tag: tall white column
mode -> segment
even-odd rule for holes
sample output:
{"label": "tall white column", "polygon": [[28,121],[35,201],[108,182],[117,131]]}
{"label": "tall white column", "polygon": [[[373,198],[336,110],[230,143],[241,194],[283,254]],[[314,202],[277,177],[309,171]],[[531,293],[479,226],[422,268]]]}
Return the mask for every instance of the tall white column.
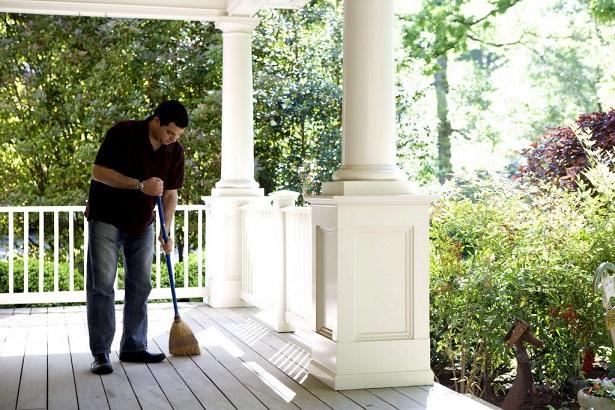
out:
{"label": "tall white column", "polygon": [[208,252],[206,260],[207,279],[210,290],[209,304],[214,307],[228,307],[241,306],[245,303],[241,300],[242,271],[242,249],[241,216],[240,207],[263,199],[264,193],[254,178],[253,123],[252,92],[253,88],[251,39],[258,20],[250,17],[225,17],[216,21],[216,27],[223,32],[222,131],[221,179],[212,190],[211,196],[203,198],[207,205],[206,238]]}
{"label": "tall white column", "polygon": [[223,32],[223,74],[222,97],[222,141],[221,164],[221,180],[216,183],[216,189],[211,195],[228,196],[262,195],[254,178],[253,110],[252,101],[253,84],[252,65],[252,33],[258,22],[256,18],[242,17],[229,17],[220,19],[216,23],[216,27]]}
{"label": "tall white column", "polygon": [[342,165],[333,175],[334,182],[325,184],[323,194],[386,194],[409,193],[408,185],[396,163],[395,98],[393,44],[393,0],[346,0],[344,4],[344,42],[343,61],[344,81]]}
{"label": "tall white column", "polygon": [[396,165],[395,108],[392,31],[393,23],[393,0],[344,0],[344,82],[343,153],[342,166],[333,176],[334,182],[324,183],[322,196],[307,198],[312,206],[313,293],[315,316],[310,373],[335,389],[355,389],[432,384],[433,376],[430,365],[429,314],[429,207],[436,197],[412,195],[410,185]]}

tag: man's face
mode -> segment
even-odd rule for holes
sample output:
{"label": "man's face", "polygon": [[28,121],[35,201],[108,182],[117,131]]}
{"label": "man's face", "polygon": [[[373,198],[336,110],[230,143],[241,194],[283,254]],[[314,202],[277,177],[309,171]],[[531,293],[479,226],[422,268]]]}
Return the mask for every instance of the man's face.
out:
{"label": "man's face", "polygon": [[168,145],[177,141],[182,133],[184,132],[184,128],[180,128],[173,122],[166,125],[159,125],[160,123],[158,119],[156,118],[158,126],[156,134],[156,138],[158,142],[164,145]]}

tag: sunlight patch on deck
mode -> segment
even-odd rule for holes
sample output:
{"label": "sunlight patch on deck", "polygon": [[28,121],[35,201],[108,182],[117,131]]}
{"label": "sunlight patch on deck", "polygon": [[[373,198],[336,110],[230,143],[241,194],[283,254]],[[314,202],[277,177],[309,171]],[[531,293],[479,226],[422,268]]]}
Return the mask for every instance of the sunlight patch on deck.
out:
{"label": "sunlight patch on deck", "polygon": [[255,362],[244,362],[243,365],[250,370],[258,375],[259,378],[284,400],[288,403],[292,401],[296,394],[289,388]]}
{"label": "sunlight patch on deck", "polygon": [[236,358],[241,357],[246,353],[234,343],[217,329],[212,326],[200,331],[198,331],[195,335],[198,341],[201,346],[209,347],[216,346],[224,349],[231,355]]}

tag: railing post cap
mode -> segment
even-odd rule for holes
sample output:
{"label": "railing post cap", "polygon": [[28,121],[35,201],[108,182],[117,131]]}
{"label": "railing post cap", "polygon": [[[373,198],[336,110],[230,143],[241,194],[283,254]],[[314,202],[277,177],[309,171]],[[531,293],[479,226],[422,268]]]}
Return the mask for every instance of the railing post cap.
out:
{"label": "railing post cap", "polygon": [[292,206],[294,205],[296,201],[299,196],[298,192],[287,190],[282,190],[273,192],[268,195],[273,201],[275,204],[281,208]]}

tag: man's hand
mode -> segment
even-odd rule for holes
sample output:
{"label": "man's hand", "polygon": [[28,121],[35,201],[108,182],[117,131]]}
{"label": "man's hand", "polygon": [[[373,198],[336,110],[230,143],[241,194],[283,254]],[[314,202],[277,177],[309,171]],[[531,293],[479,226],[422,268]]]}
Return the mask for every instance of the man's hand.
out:
{"label": "man's hand", "polygon": [[152,196],[162,196],[164,189],[163,185],[163,181],[159,178],[155,177],[151,177],[143,182],[143,187],[142,192],[147,195]]}
{"label": "man's hand", "polygon": [[[158,238],[165,253],[165,254],[169,254],[172,252],[174,243],[172,238],[169,235],[167,243],[166,241],[165,243],[164,240],[162,236],[162,234],[160,234],[159,238]],[[167,229],[167,231],[167,236],[169,233]]]}

